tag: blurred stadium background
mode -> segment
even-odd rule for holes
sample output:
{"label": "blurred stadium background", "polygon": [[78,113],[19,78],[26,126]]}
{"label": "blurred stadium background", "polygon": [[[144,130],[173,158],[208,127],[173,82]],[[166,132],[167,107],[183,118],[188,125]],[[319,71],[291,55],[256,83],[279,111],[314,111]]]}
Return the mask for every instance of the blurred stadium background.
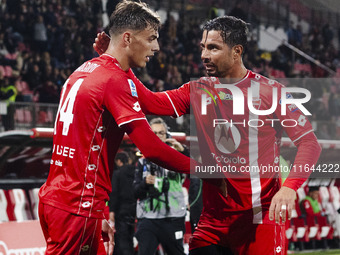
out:
{"label": "blurred stadium background", "polygon": [[[92,47],[96,34],[104,30],[108,22],[108,16],[119,1],[105,0],[0,0],[0,77],[1,91],[0,112],[2,125],[0,127],[0,222],[21,222],[31,219],[36,219],[37,190],[47,177],[52,144],[51,131],[54,121],[57,110],[60,90],[67,77],[83,62],[97,56]],[[208,19],[227,14],[241,18],[248,22],[250,30],[249,44],[244,57],[246,67],[271,78],[278,79],[289,86],[290,78],[304,78],[305,82],[300,85],[312,92],[312,98],[307,107],[312,114],[310,119],[323,148],[320,163],[335,167],[339,172],[340,133],[340,2],[336,0],[214,0],[163,0],[145,1],[161,15],[163,24],[159,41],[161,50],[148,64],[146,68],[134,70],[138,78],[149,88],[155,92],[176,88],[191,78],[204,75],[204,69],[200,59],[199,43],[201,38],[200,26]],[[290,251],[333,248],[340,248],[340,215],[337,211],[340,207],[338,172],[324,177],[320,176],[312,179],[299,190],[294,217],[287,227],[287,236],[290,241]],[[319,223],[307,224],[299,205],[307,192],[309,186],[320,186],[320,205],[327,220],[326,224]],[[176,119],[167,119],[172,132],[183,132],[174,136],[187,143],[193,140],[189,132],[190,115]],[[288,162],[293,162],[296,151],[288,139],[282,139],[282,155]],[[122,149],[134,148],[127,138],[122,145]],[[6,98],[4,93],[10,89],[16,93],[14,97]],[[0,251],[5,250],[3,237],[0,233]],[[0,230],[5,225],[0,224]]]}

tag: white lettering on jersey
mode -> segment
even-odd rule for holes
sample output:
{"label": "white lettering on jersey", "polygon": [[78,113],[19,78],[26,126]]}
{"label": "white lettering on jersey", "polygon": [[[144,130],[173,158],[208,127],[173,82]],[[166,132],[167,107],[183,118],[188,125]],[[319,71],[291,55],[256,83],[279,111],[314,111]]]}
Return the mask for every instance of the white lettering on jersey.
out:
{"label": "white lettering on jersey", "polygon": [[62,156],[72,158],[74,157],[75,150],[74,148],[66,147],[68,146],[56,145],[55,144],[53,145],[52,154],[55,152],[57,153],[55,154]]}
{"label": "white lettering on jersey", "polygon": [[221,154],[219,154],[219,155],[212,152],[211,153],[212,157],[214,158],[217,163],[222,163],[231,164],[229,163],[238,164],[245,164],[247,163],[246,158],[237,156],[238,157],[231,157],[225,156]]}
{"label": "white lettering on jersey", "polygon": [[81,66],[77,68],[75,72],[81,72],[92,73],[96,68],[100,66],[100,65],[93,63],[89,62],[85,62],[85,63],[81,65]]}

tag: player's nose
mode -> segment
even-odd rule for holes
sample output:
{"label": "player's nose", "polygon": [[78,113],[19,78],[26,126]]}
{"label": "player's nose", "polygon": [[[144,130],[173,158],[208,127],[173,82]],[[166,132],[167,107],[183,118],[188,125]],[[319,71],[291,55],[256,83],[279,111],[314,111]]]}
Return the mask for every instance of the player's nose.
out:
{"label": "player's nose", "polygon": [[155,40],[155,43],[154,43],[152,51],[157,52],[160,50],[159,44],[157,40]]}
{"label": "player's nose", "polygon": [[208,62],[210,58],[208,51],[205,49],[203,49],[201,53],[201,58],[203,62]]}

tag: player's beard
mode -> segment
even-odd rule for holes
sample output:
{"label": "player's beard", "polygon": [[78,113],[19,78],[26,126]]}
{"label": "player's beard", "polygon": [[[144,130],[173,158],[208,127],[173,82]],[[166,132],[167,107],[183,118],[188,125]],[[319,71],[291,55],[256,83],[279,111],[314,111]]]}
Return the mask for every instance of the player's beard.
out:
{"label": "player's beard", "polygon": [[205,60],[204,62],[203,60],[204,67],[205,65],[205,70],[208,76],[213,77],[219,77],[220,73],[217,66],[213,63],[207,60]]}
{"label": "player's beard", "polygon": [[206,67],[206,72],[209,77],[222,77],[220,76],[221,74],[216,66],[214,66],[214,68],[215,69],[208,71]]}

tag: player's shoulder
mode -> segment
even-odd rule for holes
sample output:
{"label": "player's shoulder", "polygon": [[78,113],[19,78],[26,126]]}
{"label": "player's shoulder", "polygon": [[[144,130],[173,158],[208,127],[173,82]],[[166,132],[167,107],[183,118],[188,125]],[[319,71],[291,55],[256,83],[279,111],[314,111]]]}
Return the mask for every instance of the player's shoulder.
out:
{"label": "player's shoulder", "polygon": [[131,90],[136,90],[133,82],[129,80],[128,72],[125,72],[110,59],[111,58],[101,56],[90,60],[85,62],[80,66],[76,69],[70,77],[70,79],[74,81],[80,79],[84,79],[84,84],[88,86],[82,86],[83,90],[86,89],[94,90],[97,89],[103,92],[104,94],[109,91],[113,93],[117,93],[121,90],[127,91],[130,83]]}
{"label": "player's shoulder", "polygon": [[201,77],[201,78],[193,80],[189,82],[191,87],[199,88],[204,87],[208,88],[216,86],[214,85],[220,83],[218,78],[216,77]]}
{"label": "player's shoulder", "polygon": [[103,78],[116,77],[122,75],[123,72],[111,61],[108,59],[101,56],[92,59],[85,62],[77,68],[73,73],[82,76],[84,75],[89,76],[95,75],[97,79]]}
{"label": "player's shoulder", "polygon": [[261,84],[261,86],[265,86],[266,87],[271,88],[275,87],[280,89],[286,87],[275,79],[271,79],[265,76],[254,72],[250,70],[249,71],[248,79],[252,80]]}

